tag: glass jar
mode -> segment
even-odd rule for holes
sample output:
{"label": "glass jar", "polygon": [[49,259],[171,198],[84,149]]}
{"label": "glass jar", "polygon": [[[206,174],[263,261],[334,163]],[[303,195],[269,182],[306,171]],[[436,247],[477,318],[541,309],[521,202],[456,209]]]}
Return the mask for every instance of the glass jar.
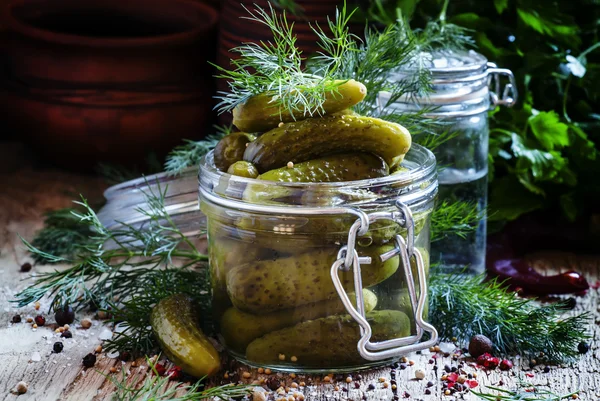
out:
{"label": "glass jar", "polygon": [[[418,113],[441,121],[431,134],[445,136],[447,140],[433,150],[438,162],[439,202],[455,203],[462,202],[467,203],[467,210],[479,216],[477,228],[463,236],[445,232],[439,240],[432,242],[431,263],[438,263],[443,270],[454,272],[482,273],[485,269],[488,151],[489,128],[488,123],[488,111],[499,105],[512,106],[516,103],[517,95],[514,77],[510,70],[497,68],[495,64],[489,63],[485,57],[473,51],[439,51],[427,55],[433,88],[427,97],[417,98],[407,96],[386,107],[405,113]],[[401,81],[413,71],[399,71],[392,79]],[[389,93],[380,93],[379,104],[388,104]],[[502,75],[509,80],[500,94]],[[493,83],[493,91],[488,87]]]}
{"label": "glass jar", "polygon": [[[325,372],[354,370],[384,364],[398,356],[436,344],[437,331],[422,319],[426,311],[426,279],[429,268],[429,224],[437,189],[435,158],[428,149],[415,145],[405,157],[402,172],[379,178],[348,182],[320,183],[283,183],[236,177],[215,169],[212,151],[201,161],[199,178],[200,208],[206,214],[214,314],[219,336],[228,351],[236,358],[250,365],[290,371]],[[428,341],[420,341],[425,332],[429,333]]]}

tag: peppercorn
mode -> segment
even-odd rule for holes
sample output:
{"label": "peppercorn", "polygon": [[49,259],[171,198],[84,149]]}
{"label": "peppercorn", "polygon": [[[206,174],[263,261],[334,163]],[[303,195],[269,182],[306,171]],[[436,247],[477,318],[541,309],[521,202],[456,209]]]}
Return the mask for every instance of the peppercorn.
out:
{"label": "peppercorn", "polygon": [[28,386],[26,382],[22,381],[18,383],[17,382],[16,390],[18,394],[24,394],[27,392],[28,388]]}
{"label": "peppercorn", "polygon": [[267,387],[271,390],[273,391],[277,390],[280,386],[280,379],[274,376],[270,376],[272,377],[267,378],[266,383]]}
{"label": "peppercorn", "polygon": [[550,368],[549,366],[545,366],[544,371],[544,373],[548,373],[550,372]]}
{"label": "peppercorn", "polygon": [[479,356],[487,353],[490,354],[493,352],[493,344],[491,340],[487,337],[483,335],[476,335],[471,338],[468,349],[469,353],[475,358],[478,358]]}
{"label": "peppercorn", "polygon": [[426,385],[427,388],[428,386],[428,388],[433,386],[435,384],[431,381],[428,381]]}
{"label": "peppercorn", "polygon": [[578,345],[578,351],[580,354],[584,354],[588,352],[590,347],[589,346],[587,343],[582,341]]}
{"label": "peppercorn", "polygon": [[44,326],[46,321],[44,317],[41,315],[37,315],[34,320],[37,325],[40,326]]}
{"label": "peppercorn", "polygon": [[61,342],[55,342],[53,346],[53,351],[56,353],[61,353],[64,347],[63,343]]}
{"label": "peppercorn", "polygon": [[510,370],[513,366],[512,362],[506,359],[503,359],[500,364],[499,366],[500,370],[507,371],[505,370]]}
{"label": "peppercorn", "polygon": [[62,332],[60,337],[65,338],[72,338],[72,333],[68,330],[66,330]]}
{"label": "peppercorn", "polygon": [[375,385],[371,384],[369,384],[368,389],[369,390],[373,390],[375,389]]}
{"label": "peppercorn", "polygon": [[121,361],[127,362],[130,358],[130,353],[126,351],[120,353],[119,358]]}
{"label": "peppercorn", "polygon": [[55,316],[56,323],[61,326],[65,326],[64,325],[73,323],[75,315],[73,310],[70,306],[65,304],[64,306],[56,311]]}
{"label": "peppercorn", "polygon": [[166,371],[166,369],[164,365],[159,363],[155,363],[153,371],[154,371],[160,376],[164,376]]}
{"label": "peppercorn", "polygon": [[400,363],[400,368],[401,370],[405,370],[407,367],[408,366],[404,363],[402,363],[401,365]]}
{"label": "peppercorn", "polygon": [[20,323],[21,321],[21,316],[17,314],[13,316],[11,321],[13,322],[11,323]]}
{"label": "peppercorn", "polygon": [[450,373],[451,371],[451,369],[449,365],[445,365],[444,368],[444,369],[446,373]]}
{"label": "peppercorn", "polygon": [[93,367],[95,365],[96,361],[96,356],[92,353],[88,353],[83,359],[83,363],[84,367],[89,368]]}
{"label": "peppercorn", "polygon": [[23,264],[22,264],[20,268],[20,271],[23,272],[29,272],[32,268],[32,267],[31,263],[27,262]]}
{"label": "peppercorn", "polygon": [[360,384],[358,382],[354,382],[354,385],[355,389],[359,389],[360,388]]}
{"label": "peppercorn", "polygon": [[425,393],[426,395],[430,395],[431,393],[431,391],[429,389],[425,389]]}

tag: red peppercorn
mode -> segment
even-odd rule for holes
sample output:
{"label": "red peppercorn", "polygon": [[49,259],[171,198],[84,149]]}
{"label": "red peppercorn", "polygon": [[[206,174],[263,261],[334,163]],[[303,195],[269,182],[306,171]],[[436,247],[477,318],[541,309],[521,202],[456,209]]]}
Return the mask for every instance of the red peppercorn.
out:
{"label": "red peppercorn", "polygon": [[510,361],[506,359],[503,359],[500,363],[499,368],[504,371],[506,371],[512,369],[513,365],[514,364]]}
{"label": "red peppercorn", "polygon": [[497,368],[500,363],[500,362],[499,358],[495,357],[489,357],[484,363],[484,367],[491,370]]}
{"label": "red peppercorn", "polygon": [[155,364],[154,367],[153,371],[154,371],[160,376],[164,376],[166,371],[166,370],[165,366],[159,363]]}
{"label": "red peppercorn", "polygon": [[37,315],[34,319],[35,323],[39,326],[44,326],[46,322],[45,318],[41,315]]}
{"label": "red peppercorn", "polygon": [[182,372],[180,367],[176,366],[171,367],[166,373],[166,377],[167,375],[169,378],[169,380],[173,381],[180,380],[182,376]]}

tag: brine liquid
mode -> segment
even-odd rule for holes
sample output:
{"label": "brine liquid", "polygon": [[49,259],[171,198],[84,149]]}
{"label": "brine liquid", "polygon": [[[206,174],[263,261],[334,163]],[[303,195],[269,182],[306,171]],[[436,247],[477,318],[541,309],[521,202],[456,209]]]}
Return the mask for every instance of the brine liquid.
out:
{"label": "brine liquid", "polygon": [[447,233],[441,238],[431,243],[431,254],[433,263],[439,263],[443,272],[463,272],[473,274],[482,273],[485,269],[486,227],[485,211],[487,203],[487,169],[478,171],[474,169],[462,170],[447,168],[439,172],[439,196],[438,200],[440,204],[445,200],[449,202],[463,201],[472,204],[482,216],[474,231],[469,232],[464,238],[455,234]]}

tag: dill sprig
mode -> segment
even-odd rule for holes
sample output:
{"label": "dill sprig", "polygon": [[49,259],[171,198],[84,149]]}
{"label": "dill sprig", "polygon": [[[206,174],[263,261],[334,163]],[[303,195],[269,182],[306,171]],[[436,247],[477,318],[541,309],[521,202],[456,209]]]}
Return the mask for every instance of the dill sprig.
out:
{"label": "dill sprig", "polygon": [[457,236],[461,238],[466,238],[466,236],[476,230],[479,223],[485,216],[485,211],[479,210],[475,202],[459,201],[452,202],[445,200],[437,206],[432,215],[431,226],[431,242],[437,241],[449,236]]}
{"label": "dill sprig", "polygon": [[[79,251],[83,250],[91,242],[90,237],[93,233],[90,226],[86,224],[81,224],[79,217],[76,216],[77,210],[73,208],[64,208],[47,213],[44,222],[44,227],[37,233],[32,242],[32,246],[46,254],[51,254],[59,257],[68,258],[72,257]],[[31,255],[36,263],[49,263],[48,258],[41,256],[38,252]]]}
{"label": "dill sprig", "polygon": [[450,339],[455,337],[462,342],[467,342],[474,334],[483,334],[492,340],[497,351],[504,354],[517,353],[522,355],[543,353],[549,362],[560,362],[574,358],[578,355],[577,345],[588,337],[586,330],[589,319],[588,313],[567,317],[562,316],[567,306],[562,302],[546,305],[539,305],[536,300],[519,298],[502,283],[494,279],[484,282],[484,276],[471,276],[456,274],[445,274],[437,273],[430,276],[430,320],[438,330],[442,339]]}
{"label": "dill sprig", "polygon": [[296,45],[296,37],[293,32],[293,24],[288,21],[285,11],[278,15],[269,2],[269,10],[265,10],[256,5],[253,11],[246,8],[249,16],[242,18],[267,26],[272,32],[272,41],[256,43],[246,43],[229,51],[239,54],[239,58],[230,60],[232,69],[228,69],[212,64],[220,72],[216,77],[228,80],[229,92],[219,92],[220,103],[216,106],[220,113],[233,110],[236,106],[243,103],[251,97],[260,94],[272,94],[273,107],[288,111],[291,115],[304,116],[322,115],[325,95],[336,91],[341,82],[335,82],[332,78],[339,65],[335,60],[353,46],[354,42],[346,26],[349,19],[345,5],[337,11],[335,20],[328,23],[332,36],[330,40],[319,26],[311,26],[312,30],[321,38],[320,43],[323,50],[320,55],[330,61],[329,65],[319,71],[322,75],[308,73],[303,70],[304,57]]}
{"label": "dill sprig", "polygon": [[100,222],[95,213],[84,198],[76,203],[83,208],[83,212],[73,212],[79,223],[92,233],[77,249],[72,257],[55,255],[37,248],[22,238],[23,242],[36,259],[53,263],[63,263],[71,265],[71,267],[37,275],[33,284],[17,294],[15,302],[22,306],[32,303],[47,295],[52,297],[51,311],[67,303],[79,310],[93,302],[102,307],[115,297],[123,299],[130,295],[131,289],[140,278],[149,271],[167,267],[190,268],[206,262],[207,256],[198,251],[190,239],[184,236],[171,219],[164,205],[166,190],[162,191],[159,184],[157,189],[145,193],[148,208],[137,210],[148,218],[148,222],[142,230],[126,224],[113,230],[109,230]]}
{"label": "dill sprig", "polygon": [[561,395],[554,392],[549,389],[543,388],[538,385],[531,384],[519,379],[516,388],[510,390],[491,386],[485,386],[489,390],[496,391],[496,394],[490,393],[485,393],[474,391],[471,392],[483,400],[494,401],[558,401],[571,398],[575,395],[579,393],[579,391],[574,391],[570,393]]}
{"label": "dill sprig", "polygon": [[214,148],[221,139],[233,131],[233,125],[227,126],[214,126],[215,132],[208,135],[203,139],[199,141],[184,140],[185,144],[174,148],[167,156],[164,167],[166,172],[174,175],[179,174],[184,170],[189,167],[197,166],[201,158],[207,153]]}
{"label": "dill sprig", "polygon": [[147,358],[147,362],[149,366],[148,373],[145,379],[141,384],[136,381],[133,385],[128,384],[128,377],[123,369],[119,380],[111,375],[103,375],[107,378],[114,384],[116,388],[112,396],[112,401],[188,401],[211,400],[215,399],[226,400],[237,399],[249,395],[253,387],[250,385],[238,385],[230,384],[212,387],[205,387],[202,379],[191,384],[173,384],[169,377],[165,376],[160,376],[156,370],[156,364]]}

